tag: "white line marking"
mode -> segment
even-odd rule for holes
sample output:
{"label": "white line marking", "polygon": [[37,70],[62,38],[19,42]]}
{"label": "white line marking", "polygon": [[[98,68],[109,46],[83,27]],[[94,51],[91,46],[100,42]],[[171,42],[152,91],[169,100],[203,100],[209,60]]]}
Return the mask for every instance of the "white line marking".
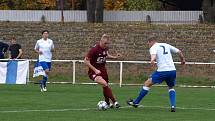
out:
{"label": "white line marking", "polygon": [[0,111],[0,113],[12,113],[27,112],[58,112],[73,111],[83,111],[92,110],[96,110],[96,108],[83,108],[81,109],[47,109],[41,110],[37,109],[33,110],[18,110],[4,111]]}
{"label": "white line marking", "polygon": [[[43,109],[45,110],[41,109],[42,110],[38,109],[32,110],[31,109],[27,110],[12,110],[4,111],[0,111],[0,113],[15,113],[30,112],[59,112],[74,111],[86,111],[93,110],[97,110],[97,108],[80,108],[74,109],[70,108],[72,109]],[[215,111],[215,109],[213,108],[198,108],[192,107],[194,108],[190,107],[191,108],[185,107],[176,107],[176,109],[185,110],[195,110],[210,111]],[[153,108],[164,109],[168,109],[171,107],[159,106],[147,106],[139,105],[138,108]],[[120,109],[132,108],[134,107],[128,106],[124,106],[119,108],[122,108]]]}

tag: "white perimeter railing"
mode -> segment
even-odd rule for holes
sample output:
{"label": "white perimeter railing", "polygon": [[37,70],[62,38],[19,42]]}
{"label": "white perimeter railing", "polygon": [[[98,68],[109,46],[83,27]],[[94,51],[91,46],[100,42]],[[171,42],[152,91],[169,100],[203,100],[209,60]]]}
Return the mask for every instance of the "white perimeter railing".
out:
{"label": "white perimeter railing", "polygon": [[[147,64],[148,62],[148,64],[151,62],[147,61],[107,61],[107,63],[118,63],[120,64],[119,73],[119,82],[120,80],[119,84],[120,88],[122,86],[123,78],[123,63],[127,63],[142,64]],[[73,74],[72,84],[76,84],[76,63],[82,63],[85,61],[81,60],[52,60],[52,62],[72,62],[73,67],[73,71],[72,76]],[[211,63],[197,62],[186,62],[186,65],[215,65],[215,63]],[[215,88],[215,86],[193,86],[185,85],[181,85],[181,87],[206,87]],[[19,60],[28,60],[30,62],[35,62],[38,60],[34,59],[16,59]],[[27,80],[29,83],[30,79],[29,81],[30,77],[29,79],[30,75],[29,73],[30,69],[30,65],[29,68],[29,69],[27,77],[28,78]],[[96,84],[94,83],[79,83],[82,84]],[[180,62],[173,62],[176,64],[180,64]],[[3,60],[9,60],[7,59],[0,59],[0,61]],[[132,83],[131,85],[133,85]]]}

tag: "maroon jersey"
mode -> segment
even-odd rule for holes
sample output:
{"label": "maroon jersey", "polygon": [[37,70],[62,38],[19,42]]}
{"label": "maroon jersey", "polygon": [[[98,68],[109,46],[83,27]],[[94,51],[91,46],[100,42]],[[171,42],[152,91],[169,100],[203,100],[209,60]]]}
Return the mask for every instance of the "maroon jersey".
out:
{"label": "maroon jersey", "polygon": [[[106,64],[106,60],[107,54],[108,49],[105,49],[101,48],[99,44],[96,44],[95,46],[90,49],[86,56],[87,57],[89,58],[91,65],[95,67],[97,69],[101,71],[100,77],[101,76],[102,76],[104,80],[105,79],[108,83],[108,77],[105,65]],[[95,77],[99,75],[96,75],[94,71],[89,68],[89,69],[88,73],[90,78],[94,80]]]}

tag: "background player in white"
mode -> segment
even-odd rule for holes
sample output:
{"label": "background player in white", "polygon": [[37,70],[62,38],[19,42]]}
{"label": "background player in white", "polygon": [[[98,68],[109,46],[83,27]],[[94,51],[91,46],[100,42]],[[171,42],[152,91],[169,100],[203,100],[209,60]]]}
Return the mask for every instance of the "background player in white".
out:
{"label": "background player in white", "polygon": [[42,39],[38,40],[35,46],[35,50],[39,55],[39,62],[43,68],[46,74],[46,76],[43,76],[43,80],[40,81],[40,87],[42,92],[45,91],[47,91],[46,84],[51,67],[52,52],[54,51],[54,45],[52,40],[48,38],[49,32],[48,30],[44,30],[42,33]]}
{"label": "background player in white", "polygon": [[173,88],[175,85],[176,73],[176,69],[174,64],[173,61],[171,53],[178,53],[182,65],[186,64],[185,63],[185,59],[181,51],[178,49],[168,44],[164,43],[159,43],[157,42],[155,37],[150,37],[147,41],[148,44],[150,48],[150,52],[151,58],[150,62],[152,66],[154,66],[156,61],[157,63],[157,70],[154,72],[152,74],[144,83],[144,85],[140,92],[138,97],[134,100],[131,99],[127,101],[127,104],[133,106],[137,108],[139,103],[148,92],[150,88],[153,84],[158,84],[163,82],[164,81],[165,81],[169,88],[169,96],[171,108],[171,112],[175,112],[175,91]]}

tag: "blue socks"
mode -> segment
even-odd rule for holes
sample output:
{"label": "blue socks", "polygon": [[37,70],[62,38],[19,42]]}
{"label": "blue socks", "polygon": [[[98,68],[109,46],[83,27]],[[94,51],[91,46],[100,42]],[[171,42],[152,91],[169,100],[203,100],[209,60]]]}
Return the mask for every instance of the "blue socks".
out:
{"label": "blue socks", "polygon": [[47,77],[43,76],[43,80],[40,81],[40,88],[43,89],[41,88],[46,87],[46,83],[48,79]]}
{"label": "blue socks", "polygon": [[[141,100],[145,97],[145,94],[146,96],[150,88],[148,87],[143,86],[143,87],[140,92],[138,96],[133,102],[135,104],[139,104]],[[170,103],[172,108],[175,108],[175,97],[176,93],[174,89],[169,89],[169,95]]]}
{"label": "blue socks", "polygon": [[48,79],[48,77],[43,76],[43,86],[46,87],[46,83]]}
{"label": "blue socks", "polygon": [[42,90],[43,86],[43,80],[40,80],[40,87]]}
{"label": "blue socks", "polygon": [[176,93],[174,89],[169,89],[169,96],[171,107],[174,108],[175,106],[175,97]]}
{"label": "blue socks", "polygon": [[135,99],[133,103],[135,104],[139,104],[139,103],[148,92],[150,88],[145,86],[144,85],[140,92],[138,97]]}

